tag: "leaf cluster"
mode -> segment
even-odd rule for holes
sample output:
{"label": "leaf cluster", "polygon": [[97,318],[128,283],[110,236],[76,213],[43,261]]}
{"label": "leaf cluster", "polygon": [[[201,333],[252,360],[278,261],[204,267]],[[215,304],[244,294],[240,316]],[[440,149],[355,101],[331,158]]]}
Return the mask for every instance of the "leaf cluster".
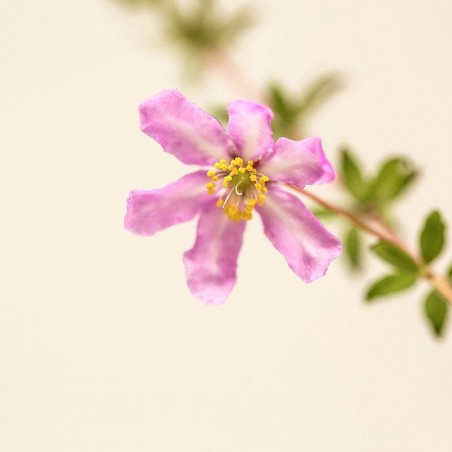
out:
{"label": "leaf cluster", "polygon": [[326,74],[317,78],[312,82],[298,94],[289,93],[280,83],[276,82],[269,85],[266,90],[266,95],[269,104],[275,115],[273,123],[273,130],[276,138],[283,136],[290,137],[303,135],[303,131],[307,120],[318,108],[322,106],[335,94],[343,87],[342,79],[336,74]]}
{"label": "leaf cluster", "polygon": [[[329,74],[319,76],[297,95],[289,94],[282,84],[276,82],[268,86],[265,91],[267,103],[274,113],[274,118],[272,122],[272,128],[275,140],[282,136],[295,139],[303,135],[304,126],[309,118],[335,94],[342,88],[342,82],[337,74]],[[227,124],[228,115],[225,107],[218,106],[210,109],[211,113],[224,124]],[[323,211],[319,215],[328,214]]]}
{"label": "leaf cluster", "polygon": [[[373,253],[392,267],[392,272],[374,282],[368,289],[366,293],[366,300],[369,302],[404,291],[414,286],[421,278],[429,275],[428,265],[434,261],[440,254],[444,247],[445,241],[445,225],[439,212],[434,210],[426,218],[419,237],[419,258],[415,259],[397,244],[382,241],[371,247]],[[437,291],[433,290],[426,294],[423,302],[424,312],[434,334],[439,337],[443,334],[448,314],[449,306],[446,300]],[[452,283],[452,265],[448,273],[449,283]]]}
{"label": "leaf cluster", "polygon": [[[392,156],[384,161],[371,176],[366,173],[357,159],[349,149],[343,147],[340,151],[340,161],[338,167],[338,176],[350,198],[351,204],[350,209],[356,216],[363,216],[371,220],[376,219],[383,220],[385,224],[390,225],[394,222],[390,211],[393,203],[409,189],[418,176],[418,171],[408,159],[398,156]],[[351,268],[356,269],[361,268],[363,255],[362,248],[363,241],[360,233],[355,227],[351,227],[345,233],[345,251]]]}
{"label": "leaf cluster", "polygon": [[243,7],[230,14],[226,14],[219,9],[216,0],[193,0],[189,8],[182,8],[176,0],[120,0],[131,6],[148,6],[154,9],[161,19],[163,32],[167,39],[179,48],[192,60],[195,55],[199,64],[199,57],[204,57],[207,53],[228,47],[235,42],[239,35],[251,26],[254,21],[254,17],[249,7]]}

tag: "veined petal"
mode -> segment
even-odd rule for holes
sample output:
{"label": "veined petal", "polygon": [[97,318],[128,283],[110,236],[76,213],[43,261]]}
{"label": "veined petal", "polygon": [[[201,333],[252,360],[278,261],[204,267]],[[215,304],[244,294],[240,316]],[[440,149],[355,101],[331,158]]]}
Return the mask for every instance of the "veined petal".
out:
{"label": "veined petal", "polygon": [[258,209],[262,219],[265,233],[275,247],[285,258],[290,268],[305,282],[310,282],[324,275],[330,263],[341,254],[343,248],[341,242],[323,226],[303,203],[296,197],[278,188],[273,186],[269,192],[264,205]]}
{"label": "veined petal", "polygon": [[206,176],[205,171],[198,171],[187,175],[161,189],[147,191],[143,190],[132,191],[129,196],[127,203],[127,212],[125,218],[125,228],[138,235],[149,236],[162,229],[166,228],[175,224],[185,222],[193,218],[200,210],[206,202],[210,200],[205,188]]}
{"label": "veined petal", "polygon": [[202,165],[211,165],[216,161],[234,154],[234,144],[228,133],[214,117],[208,114],[195,104],[189,101],[177,90],[167,90],[144,101],[139,108],[142,131],[158,142],[166,152],[171,153],[184,163]]}
{"label": "veined petal", "polygon": [[188,287],[196,298],[207,304],[214,305],[219,304],[225,301],[235,284],[236,278],[237,259],[242,245],[242,240],[246,221],[235,222],[231,220],[214,203],[209,203],[201,215],[198,225],[196,241],[193,247],[184,254],[184,260]]}
{"label": "veined petal", "polygon": [[323,150],[320,138],[316,137],[310,137],[299,141],[295,141],[285,138],[278,139],[273,148],[263,158],[259,166],[259,171],[266,175],[273,181],[280,181],[295,185],[302,188],[306,185],[320,184],[334,180],[335,176],[335,172],[331,164],[327,159]]}
{"label": "veined petal", "polygon": [[331,164],[327,159],[323,151],[322,144],[319,137],[310,137],[303,140],[297,141],[290,140],[286,138],[281,138],[276,142],[274,147],[264,156],[259,166],[259,171],[266,175],[273,181],[280,181],[295,185],[302,188],[306,185],[319,184],[332,181],[335,177],[335,173]]}
{"label": "veined petal", "polygon": [[239,100],[233,102],[228,105],[228,112],[229,116],[228,129],[236,145],[238,155],[245,160],[258,160],[268,148],[274,144],[271,122],[273,118],[273,112],[267,107],[260,104],[244,100]]}

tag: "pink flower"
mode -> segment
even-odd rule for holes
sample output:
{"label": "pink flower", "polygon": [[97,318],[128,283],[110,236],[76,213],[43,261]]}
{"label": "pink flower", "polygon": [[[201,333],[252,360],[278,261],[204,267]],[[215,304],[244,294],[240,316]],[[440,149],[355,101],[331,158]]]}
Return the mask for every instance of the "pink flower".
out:
{"label": "pink flower", "polygon": [[334,170],[324,154],[319,138],[313,137],[298,141],[281,138],[274,143],[271,126],[272,112],[265,106],[241,99],[229,104],[229,132],[214,118],[189,101],[178,91],[168,90],[144,101],[140,107],[141,129],[164,148],[184,163],[198,165],[206,168],[188,174],[163,188],[149,191],[137,190],[129,194],[124,227],[137,235],[150,236],[162,229],[189,220],[200,214],[195,245],[183,255],[188,286],[195,297],[207,304],[219,304],[226,300],[236,281],[237,261],[247,220],[251,219],[255,210],[260,215],[266,236],[285,258],[290,268],[305,282],[310,282],[324,275],[329,265],[342,251],[342,243],[325,228],[298,198],[283,190],[285,182],[302,188],[306,185],[328,182],[335,178]]}

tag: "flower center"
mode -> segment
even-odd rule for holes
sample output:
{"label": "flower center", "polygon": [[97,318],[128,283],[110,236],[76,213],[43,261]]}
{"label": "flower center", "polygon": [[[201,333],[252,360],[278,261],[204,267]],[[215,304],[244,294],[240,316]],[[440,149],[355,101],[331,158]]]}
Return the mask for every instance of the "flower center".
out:
{"label": "flower center", "polygon": [[256,205],[263,205],[267,191],[266,184],[269,180],[267,176],[260,174],[253,165],[253,161],[249,160],[245,166],[242,158],[236,157],[228,164],[226,160],[221,160],[213,165],[216,170],[209,170],[206,175],[211,178],[212,182],[209,182],[206,187],[209,194],[219,193],[220,197],[217,202],[217,206],[223,208],[224,213],[231,219],[235,221],[246,220],[252,220],[252,212]]}

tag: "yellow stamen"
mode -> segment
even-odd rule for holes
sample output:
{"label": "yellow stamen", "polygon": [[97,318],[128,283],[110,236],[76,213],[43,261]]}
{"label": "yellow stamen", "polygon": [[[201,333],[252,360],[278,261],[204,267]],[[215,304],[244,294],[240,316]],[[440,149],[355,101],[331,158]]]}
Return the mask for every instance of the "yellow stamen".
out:
{"label": "yellow stamen", "polygon": [[221,196],[216,202],[217,206],[222,208],[225,214],[233,221],[249,220],[253,217],[252,213],[257,205],[263,205],[267,191],[266,183],[269,182],[269,178],[257,171],[252,160],[248,160],[245,166],[242,157],[236,157],[229,162],[223,159],[217,162],[213,165],[214,169],[207,171],[207,176],[213,181],[223,180],[221,185],[211,182],[205,185],[209,194],[214,194],[218,190]]}

